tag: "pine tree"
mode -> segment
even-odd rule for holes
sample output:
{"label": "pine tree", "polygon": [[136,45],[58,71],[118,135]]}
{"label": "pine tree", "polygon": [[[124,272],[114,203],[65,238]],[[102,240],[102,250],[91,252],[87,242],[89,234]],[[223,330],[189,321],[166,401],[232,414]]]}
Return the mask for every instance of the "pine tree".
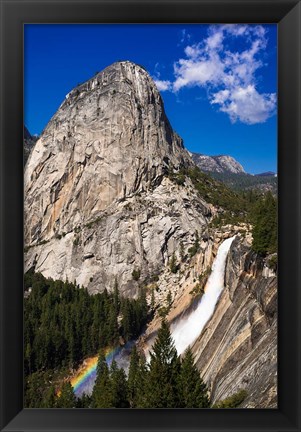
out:
{"label": "pine tree", "polygon": [[109,368],[108,368],[104,352],[101,350],[99,356],[97,365],[96,378],[92,394],[92,408],[108,408],[113,407],[112,402],[111,381],[110,379]]}
{"label": "pine tree", "polygon": [[32,365],[31,357],[32,359],[32,350],[29,342],[28,344],[27,342],[25,352],[24,366],[25,370],[25,374],[27,375],[31,373],[32,368],[31,363]]}
{"label": "pine tree", "polygon": [[62,386],[61,393],[57,401],[57,407],[60,408],[75,408],[76,406],[76,398],[71,384],[68,380],[68,382],[65,382]]}
{"label": "pine tree", "polygon": [[108,343],[113,345],[119,342],[119,334],[117,317],[118,317],[114,304],[111,304],[109,310],[107,328],[107,333]]}
{"label": "pine tree", "polygon": [[148,397],[149,381],[148,382],[149,375],[148,364],[147,366],[146,360],[144,356],[139,355],[139,365],[136,378],[135,403],[135,407],[140,408],[149,408]]}
{"label": "pine tree", "polygon": [[41,407],[41,404],[45,387],[45,381],[43,377],[43,373],[35,372],[28,377],[25,381],[25,406],[28,408],[37,408]]}
{"label": "pine tree", "polygon": [[115,278],[113,294],[113,301],[117,314],[119,313],[120,307],[120,299],[118,287],[117,278]]}
{"label": "pine tree", "polygon": [[191,259],[199,250],[200,245],[199,242],[199,234],[197,230],[195,232],[195,240],[193,246],[188,249],[188,251],[190,255]]}
{"label": "pine tree", "polygon": [[77,399],[77,403],[76,407],[79,408],[91,408],[91,396],[84,393],[83,393],[81,397]]}
{"label": "pine tree", "polygon": [[122,309],[122,319],[121,323],[122,331],[122,335],[125,341],[132,339],[132,324],[131,307],[130,303],[128,299],[123,300]]}
{"label": "pine tree", "polygon": [[119,369],[115,360],[113,360],[110,371],[111,388],[112,396],[112,406],[116,408],[129,408],[128,395],[128,391],[126,377],[125,373],[123,369]]}
{"label": "pine tree", "polygon": [[181,402],[180,400],[181,407],[186,408],[206,408],[210,406],[207,387],[200,376],[200,374],[196,367],[194,363],[192,352],[189,347],[186,351],[182,361],[181,367],[181,371],[178,377],[178,383],[180,396]]}
{"label": "pine tree", "polygon": [[163,365],[168,365],[172,363],[177,356],[177,352],[170,331],[169,324],[164,318],[161,323],[161,326],[158,332],[157,338],[154,343],[151,355],[151,361],[159,361]]}
{"label": "pine tree", "polygon": [[43,399],[42,404],[42,408],[55,408],[57,404],[57,400],[55,388],[52,384],[47,390]]}
{"label": "pine tree", "polygon": [[253,242],[252,246],[253,250],[257,252],[262,255],[266,255],[268,253],[273,253],[277,251],[277,204],[276,200],[270,192],[268,192],[265,197],[265,198],[258,201],[253,210],[252,216],[253,226],[252,234],[253,236]]}
{"label": "pine tree", "polygon": [[170,408],[177,407],[179,402],[178,398],[177,381],[177,376],[180,370],[180,363],[167,321],[163,319],[162,321],[161,328],[159,329],[157,338],[153,346],[149,368],[147,395],[147,402],[149,407],[156,408]]}
{"label": "pine tree", "polygon": [[140,311],[140,318],[138,322],[139,327],[138,330],[139,331],[141,326],[145,324],[147,319],[148,307],[147,305],[146,292],[145,288],[141,287],[140,286],[139,293],[139,299],[138,299]]}
{"label": "pine tree", "polygon": [[71,330],[68,336],[68,343],[69,349],[70,355],[69,353],[70,363],[72,367],[73,367],[77,365],[81,359],[80,352],[79,342],[74,325],[72,323],[71,325]]}
{"label": "pine tree", "polygon": [[177,273],[178,269],[178,268],[175,252],[173,252],[172,256],[169,263],[170,271],[173,273]]}
{"label": "pine tree", "polygon": [[167,295],[167,299],[165,300],[167,300],[167,304],[168,310],[170,310],[172,303],[172,298],[171,291],[169,290]]}
{"label": "pine tree", "polygon": [[155,297],[154,288],[152,288],[151,293],[151,301],[150,303],[151,311],[154,311],[155,305]]}
{"label": "pine tree", "polygon": [[130,403],[131,407],[136,407],[137,403],[137,397],[139,373],[139,367],[140,359],[137,350],[136,346],[134,344],[134,346],[131,353],[129,370],[128,377],[128,391]]}
{"label": "pine tree", "polygon": [[183,241],[181,241],[180,244],[180,257],[182,262],[186,261],[185,260],[185,253]]}
{"label": "pine tree", "polygon": [[269,231],[268,242],[267,252],[272,253],[277,252],[277,202],[271,192],[268,192],[266,196],[265,204],[266,208],[266,220],[267,230]]}

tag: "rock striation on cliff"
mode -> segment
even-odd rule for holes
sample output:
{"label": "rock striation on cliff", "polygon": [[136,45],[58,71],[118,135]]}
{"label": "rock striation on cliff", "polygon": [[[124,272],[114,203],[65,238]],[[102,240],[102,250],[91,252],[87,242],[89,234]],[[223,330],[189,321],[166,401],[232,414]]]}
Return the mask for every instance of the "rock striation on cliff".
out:
{"label": "rock striation on cliff", "polygon": [[198,368],[209,386],[213,402],[227,398],[242,389],[247,390],[247,397],[240,407],[257,408],[277,408],[277,278],[274,272],[267,267],[264,260],[251,251],[249,245],[238,236],[232,244],[227,261],[225,277],[225,287],[214,314],[193,346],[193,350]]}
{"label": "rock striation on cliff", "polygon": [[[141,285],[147,288],[148,302],[152,292],[155,298],[156,313],[145,334],[146,341],[153,338],[160,324],[162,307],[168,309],[167,319],[171,322],[186,314],[201,293],[213,261],[222,240],[237,234],[237,239],[233,242],[227,261],[224,290],[216,307],[214,314],[194,344],[193,349],[198,368],[210,388],[212,400],[216,401],[231,395],[240,389],[246,389],[248,393],[244,407],[275,407],[277,402],[276,381],[277,372],[276,351],[277,347],[276,330],[276,275],[264,265],[263,261],[250,251],[251,238],[248,226],[228,226],[220,230],[208,225],[218,210],[200,197],[188,175],[173,182],[173,174],[194,166],[191,157],[184,147],[181,139],[173,130],[166,116],[161,97],[153,81],[146,71],[138,65],[126,61],[115,63],[69,93],[47,126],[31,151],[25,169],[25,271],[34,266],[36,271],[54,279],[70,280],[88,288],[90,293],[113,289],[116,280],[121,294],[135,298]],[[224,157],[218,162],[239,171],[243,169]],[[170,265],[173,256],[180,270],[173,273]]]}
{"label": "rock striation on cliff", "polygon": [[54,278],[71,280],[88,287],[90,293],[112,288],[116,278],[122,292],[128,295],[136,295],[138,284],[131,275],[135,269],[143,280],[161,271],[167,264],[170,257],[179,247],[180,240],[186,249],[193,244],[195,232],[203,229],[211,215],[212,207],[198,196],[188,179],[184,189],[168,180],[168,172],[191,166],[193,163],[180,138],[173,130],[166,116],[161,96],[149,74],[139,65],[126,61],[115,63],[69,93],[43,132],[31,153],[25,168],[25,239],[26,251],[25,264],[26,270],[34,265],[37,271]]}

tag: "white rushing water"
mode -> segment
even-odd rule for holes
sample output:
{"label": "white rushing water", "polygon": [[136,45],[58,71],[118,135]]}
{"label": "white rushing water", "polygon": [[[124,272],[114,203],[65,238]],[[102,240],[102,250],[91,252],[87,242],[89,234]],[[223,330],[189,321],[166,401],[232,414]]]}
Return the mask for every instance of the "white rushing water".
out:
{"label": "white rushing water", "polygon": [[[171,331],[177,350],[178,354],[182,354],[190,344],[191,345],[200,334],[206,324],[213,314],[216,304],[224,287],[224,280],[225,266],[228,252],[235,236],[224,241],[219,247],[217,255],[212,266],[212,271],[205,287],[205,292],[195,309],[191,313],[184,316],[175,323],[171,325]],[[113,356],[119,367],[123,367],[127,372],[129,364],[129,358],[132,347],[136,341],[129,341],[126,345],[119,353]],[[84,393],[91,394],[94,384],[96,376],[96,368],[83,379],[81,384],[76,391],[76,395],[80,396]],[[151,343],[146,352],[148,362],[150,357],[149,352]]]}
{"label": "white rushing water", "polygon": [[213,314],[216,304],[224,287],[224,275],[227,256],[231,245],[235,237],[235,236],[225,240],[219,247],[217,254],[212,266],[212,270],[205,287],[205,292],[195,310],[174,323],[171,327],[171,331],[178,354],[182,354],[196,339],[200,334],[206,324]]}

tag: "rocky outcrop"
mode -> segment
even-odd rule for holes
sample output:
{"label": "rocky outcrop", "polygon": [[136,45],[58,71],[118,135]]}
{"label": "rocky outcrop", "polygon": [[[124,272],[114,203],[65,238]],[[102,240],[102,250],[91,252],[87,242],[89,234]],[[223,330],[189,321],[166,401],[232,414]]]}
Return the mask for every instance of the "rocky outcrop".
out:
{"label": "rocky outcrop", "polygon": [[[201,233],[215,209],[198,196],[188,178],[185,182],[185,187],[174,184],[166,177],[170,171],[176,171],[193,163],[180,138],[172,129],[165,114],[162,99],[153,81],[144,69],[130,62],[117,62],[69,93],[57,112],[47,126],[30,155],[25,172],[25,240],[26,246],[25,269],[33,266],[46,276],[58,279],[67,279],[88,287],[90,293],[112,288],[116,277],[122,293],[135,296],[139,283],[164,270],[172,253],[179,250],[180,240],[186,249],[193,244],[196,230]],[[133,280],[132,272],[136,269],[140,271],[140,281]]]}
{"label": "rocky outcrop", "polygon": [[[166,318],[171,326],[188,315],[196,306],[200,299],[202,290],[204,289],[209,276],[211,272],[211,268],[218,251],[219,247],[225,239],[241,234],[250,242],[251,240],[250,228],[249,224],[231,225],[230,224],[214,229],[210,228],[202,233],[199,243],[199,250],[191,259],[187,253],[184,259],[177,260],[178,270],[176,274],[167,271],[162,274],[156,283],[151,286],[155,288],[154,293],[156,309],[153,320],[149,324],[142,338],[141,345],[148,351],[161,325],[162,318],[160,311],[165,307],[168,311]],[[171,296],[171,305],[168,304],[170,294]]]}
{"label": "rocky outcrop", "polygon": [[231,247],[227,261],[225,280],[225,288],[220,298],[214,314],[193,346],[193,350],[198,368],[209,386],[213,402],[223,399],[244,388],[249,393],[242,406],[251,408],[277,407],[277,278],[274,272],[268,268],[263,260],[250,251],[249,243],[237,237]]}
{"label": "rocky outcrop", "polygon": [[182,165],[190,163],[189,154],[184,150],[181,138],[174,133],[165,115],[161,97],[149,75],[140,67],[129,62],[120,62],[112,65],[68,94],[57,112],[48,124],[36,145],[27,163],[25,174],[26,217],[25,224],[25,244],[33,244],[42,240],[48,240],[56,234],[69,231],[82,222],[87,222],[104,210],[117,199],[121,200],[138,192],[142,192],[159,184],[164,173],[170,168],[178,168]]}
{"label": "rocky outcrop", "polygon": [[25,165],[29,156],[29,155],[37,140],[37,138],[36,136],[32,136],[26,127],[25,125],[24,127],[24,134],[23,136],[24,140],[23,144],[24,156],[24,165]]}
{"label": "rocky outcrop", "polygon": [[[206,217],[210,217],[210,208],[198,198],[192,187],[188,189],[172,184],[168,178],[164,178],[161,184],[152,191],[144,192],[111,205],[95,219],[84,225],[80,225],[68,233],[58,236],[28,249],[26,256],[26,268],[33,266],[45,275],[57,279],[67,279],[88,287],[90,292],[101,291],[105,288],[112,289],[116,278],[123,294],[131,296],[136,295],[141,282],[146,283],[165,270],[170,273],[168,262],[173,253],[179,254],[179,245],[181,241],[186,252],[195,240],[195,231],[202,229],[206,226]],[[134,270],[139,270],[139,280],[134,280],[132,274]]]}
{"label": "rocky outcrop", "polygon": [[221,173],[225,173],[240,174],[245,173],[245,171],[241,164],[232,157],[227,155],[209,156],[197,153],[191,153],[192,158],[195,163],[202,171],[206,172]]}

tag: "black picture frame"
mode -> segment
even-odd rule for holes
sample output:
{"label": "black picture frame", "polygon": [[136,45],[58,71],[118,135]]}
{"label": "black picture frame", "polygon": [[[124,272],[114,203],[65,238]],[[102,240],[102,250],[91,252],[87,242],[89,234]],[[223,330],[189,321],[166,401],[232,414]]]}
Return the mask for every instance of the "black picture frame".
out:
{"label": "black picture frame", "polygon": [[[283,431],[287,432],[300,431],[301,418],[300,321],[300,229],[301,211],[300,169],[301,165],[300,144],[300,120],[301,8],[300,1],[284,0],[205,0],[124,1],[70,0],[0,0],[1,22],[1,193],[0,211],[1,247],[0,253],[1,273],[1,340],[0,427],[2,431],[165,431]],[[23,23],[82,23],[226,23],[278,23],[278,43],[279,62],[278,66],[279,90],[278,120],[279,234],[279,388],[279,409],[205,410],[166,410],[101,410],[23,409],[23,195]]]}

